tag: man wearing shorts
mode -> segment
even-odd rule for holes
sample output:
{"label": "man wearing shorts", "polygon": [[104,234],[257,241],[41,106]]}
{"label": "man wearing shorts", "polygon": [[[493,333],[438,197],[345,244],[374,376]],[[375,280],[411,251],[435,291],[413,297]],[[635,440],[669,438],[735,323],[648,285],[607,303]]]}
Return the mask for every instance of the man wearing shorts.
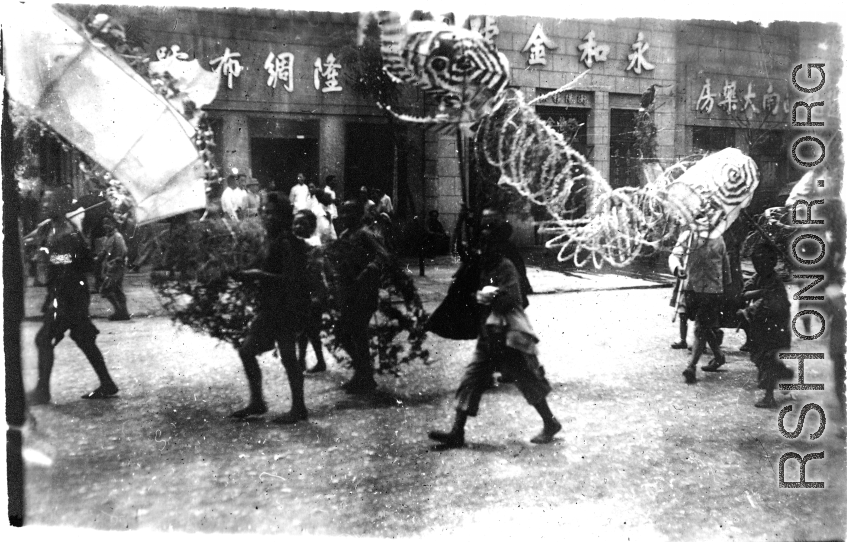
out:
{"label": "man wearing shorts", "polygon": [[276,344],[289,381],[292,405],[290,411],[274,419],[276,423],[293,424],[307,419],[307,411],[304,400],[304,376],[296,357],[295,347],[298,335],[303,332],[311,301],[307,267],[309,247],[292,233],[292,207],[288,202],[275,197],[269,197],[261,211],[269,239],[268,253],[260,269],[250,269],[239,273],[243,279],[255,279],[259,281],[259,299],[257,314],[239,351],[249,385],[250,401],[246,407],[233,413],[231,417],[240,419],[264,415],[268,410],[263,397],[261,370],[257,359],[258,355],[273,349]]}
{"label": "man wearing shorts", "polygon": [[32,240],[49,257],[47,295],[42,308],[44,314],[43,323],[35,338],[38,354],[38,379],[36,388],[26,396],[29,406],[45,404],[51,402],[50,379],[54,362],[54,348],[63,338],[66,331],[70,330],[70,336],[87,358],[98,378],[100,386],[81,397],[85,399],[103,399],[115,396],[118,392],[118,388],[108,372],[102,353],[96,344],[96,337],[99,332],[90,319],[89,310],[90,297],[86,275],[93,263],[88,243],[79,230],[65,215],[71,204],[71,193],[62,186],[45,191],[42,207],[50,221],[40,228]]}

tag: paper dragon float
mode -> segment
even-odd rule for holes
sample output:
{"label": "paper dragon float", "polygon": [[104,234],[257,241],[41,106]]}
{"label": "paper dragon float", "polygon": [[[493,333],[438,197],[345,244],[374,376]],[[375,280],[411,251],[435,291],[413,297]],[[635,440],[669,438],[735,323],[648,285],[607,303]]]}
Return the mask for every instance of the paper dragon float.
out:
{"label": "paper dragon float", "polygon": [[507,87],[510,80],[509,62],[490,40],[475,31],[438,21],[403,21],[397,12],[364,13],[360,29],[375,16],[381,30],[381,53],[385,72],[397,83],[416,86],[437,103],[438,113],[428,117],[409,116],[380,105],[400,121],[462,131],[473,136],[477,156],[495,168],[501,185],[509,186],[528,201],[546,208],[552,219],[541,224],[539,231],[554,234],[545,246],[559,249],[559,261],[571,260],[580,268],[590,261],[598,269],[606,263],[618,267],[629,265],[646,247],[657,248],[674,231],[673,220],[705,237],[719,237],[750,203],[759,181],[758,168],[752,159],[733,147],[709,155],[689,157],[662,171],[658,178],[640,187],[612,188],[600,173],[555,130],[537,116],[532,105],[541,100],[576,87],[584,72],[556,91],[527,102],[521,92]]}

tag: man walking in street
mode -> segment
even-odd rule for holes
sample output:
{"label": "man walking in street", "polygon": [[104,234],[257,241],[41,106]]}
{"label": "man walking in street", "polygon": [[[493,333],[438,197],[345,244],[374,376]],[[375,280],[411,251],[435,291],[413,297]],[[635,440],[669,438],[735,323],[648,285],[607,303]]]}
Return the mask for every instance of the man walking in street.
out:
{"label": "man walking in street", "polygon": [[388,253],[373,233],[363,225],[363,207],[358,201],[345,201],[339,210],[339,222],[342,232],[328,255],[338,277],[338,305],[340,310],[339,337],[342,346],[352,359],[354,375],[342,388],[350,394],[370,395],[377,387],[373,372],[373,363],[370,357],[370,341],[369,322],[377,308],[381,271],[388,258]]}
{"label": "man walking in street", "polygon": [[98,258],[101,265],[101,281],[100,292],[113,306],[113,313],[109,318],[110,320],[121,321],[131,320],[127,307],[127,302],[123,287],[123,281],[125,272],[127,252],[127,246],[122,235],[118,230],[116,222],[111,216],[103,217],[102,224],[106,237],[102,251]]}
{"label": "man walking in street", "polygon": [[794,371],[786,366],[779,358],[780,351],[788,350],[791,345],[791,329],[790,303],[784,284],[774,269],[779,257],[778,249],[768,243],[762,242],[755,247],[752,254],[752,262],[756,273],[745,286],[742,297],[747,305],[744,309],[740,309],[737,314],[748,323],[748,338],[751,360],[758,369],[758,385],[764,392],[764,397],[753,406],[760,408],[774,408],[778,406],[774,396],[774,390],[778,381],[784,379],[793,379]]}
{"label": "man walking in street", "polygon": [[233,413],[231,417],[241,419],[265,414],[268,410],[263,397],[262,376],[257,356],[274,348],[276,344],[289,381],[292,405],[290,411],[274,419],[275,423],[292,424],[308,419],[304,398],[304,376],[296,357],[295,346],[298,335],[304,330],[311,301],[307,261],[309,248],[305,242],[292,234],[293,215],[291,205],[270,193],[261,213],[267,231],[269,246],[267,255],[260,269],[251,269],[240,272],[241,278],[259,280],[259,289],[257,314],[239,351],[247,378],[250,392],[250,402],[246,407]]}
{"label": "man walking in street", "polygon": [[530,440],[537,444],[550,443],[562,427],[551,411],[546,399],[551,387],[537,358],[536,344],[538,340],[525,313],[519,274],[514,264],[504,254],[511,230],[500,221],[497,213],[483,214],[480,236],[480,289],[475,296],[480,308],[480,332],[475,352],[456,393],[457,403],[454,424],[450,431],[431,431],[428,436],[449,448],[456,448],[465,446],[465,424],[468,417],[477,415],[482,394],[491,387],[493,372],[499,371],[513,381],[529,403],[536,409],[543,421],[543,430]]}
{"label": "man walking in street", "polygon": [[54,360],[54,348],[63,338],[66,331],[70,330],[70,336],[86,356],[100,382],[99,387],[82,397],[86,399],[101,399],[115,396],[119,390],[109,374],[102,354],[95,341],[99,331],[91,321],[89,314],[90,295],[86,278],[86,273],[92,264],[90,249],[83,235],[65,215],[71,204],[71,194],[63,186],[45,191],[42,203],[42,209],[50,220],[37,232],[33,241],[45,251],[49,260],[47,278],[47,295],[42,309],[44,316],[43,324],[36,336],[35,341],[38,351],[38,379],[35,389],[26,397],[29,405],[48,404],[51,400],[50,381]]}
{"label": "man walking in street", "polygon": [[[730,281],[729,264],[724,241],[722,237],[713,238],[703,237],[696,232],[688,231],[681,235],[674,250],[669,258],[669,267],[673,274],[679,278],[685,279],[685,303],[687,316],[695,322],[693,349],[689,363],[683,373],[686,383],[691,384],[696,383],[696,369],[707,343],[715,357],[703,370],[709,372],[714,372],[727,361],[721,350],[721,340],[720,325],[724,289]],[[690,247],[687,263],[683,264],[683,254],[686,247]]]}

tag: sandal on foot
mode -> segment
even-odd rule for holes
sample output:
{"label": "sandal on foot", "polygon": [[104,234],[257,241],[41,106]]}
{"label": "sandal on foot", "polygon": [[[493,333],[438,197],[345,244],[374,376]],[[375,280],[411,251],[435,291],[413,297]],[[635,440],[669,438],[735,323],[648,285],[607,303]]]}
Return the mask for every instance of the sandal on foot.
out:
{"label": "sandal on foot", "polygon": [[720,359],[716,358],[712,359],[707,365],[701,367],[702,370],[706,372],[715,372],[722,366],[726,363],[726,359],[724,355]]}
{"label": "sandal on foot", "polygon": [[428,433],[429,438],[440,443],[447,448],[461,448],[465,446],[464,433],[447,432],[434,430]]}
{"label": "sandal on foot", "polygon": [[531,443],[538,444],[544,444],[552,442],[554,435],[562,429],[562,426],[560,422],[554,418],[550,425],[546,424],[541,432],[530,440]]}
{"label": "sandal on foot", "polygon": [[267,408],[265,404],[252,404],[240,410],[234,412],[228,417],[236,419],[242,419],[264,415],[267,411]]}
{"label": "sandal on foot", "polygon": [[119,391],[117,387],[113,385],[109,387],[101,386],[85,395],[81,396],[81,398],[86,399],[104,399],[112,397],[116,395]]}

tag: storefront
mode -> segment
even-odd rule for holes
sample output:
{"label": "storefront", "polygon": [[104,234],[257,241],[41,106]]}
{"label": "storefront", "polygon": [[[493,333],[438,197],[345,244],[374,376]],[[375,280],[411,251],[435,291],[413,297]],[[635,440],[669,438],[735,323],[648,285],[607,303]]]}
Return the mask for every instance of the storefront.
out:
{"label": "storefront", "polygon": [[[677,64],[675,50],[675,22],[640,19],[594,20],[564,20],[534,17],[474,17],[472,24],[492,37],[499,50],[505,54],[511,66],[511,85],[521,91],[528,102],[570,83],[582,72],[590,70],[570,91],[539,101],[535,107],[536,113],[566,137],[613,186],[635,186],[640,182],[633,166],[639,158],[634,148],[634,125],[643,94],[657,84],[653,121],[657,129],[655,153],[662,162],[670,162],[675,156],[674,130],[676,115],[672,91],[677,79]],[[434,161],[427,182],[427,201],[435,204],[448,224],[455,218],[460,200],[458,169],[447,159],[455,155],[455,142],[448,137],[438,140],[438,160]],[[534,223],[515,218],[516,240],[523,245],[537,242]]]}
{"label": "storefront", "polygon": [[[758,163],[763,176],[755,207],[774,196],[801,173],[790,164],[791,106],[795,101],[834,101],[835,95],[800,94],[791,84],[791,71],[797,63],[827,62],[827,80],[840,79],[840,35],[834,25],[791,23],[760,24],[648,19],[575,20],[514,16],[504,17],[472,16],[470,24],[492,39],[511,64],[511,86],[520,90],[528,101],[557,89],[589,70],[571,90],[537,102],[535,111],[585,155],[613,187],[634,186],[643,181],[637,173],[640,159],[651,158],[666,166],[691,153],[735,146],[751,154]],[[356,42],[359,14],[247,9],[167,9],[114,7],[101,9],[127,21],[128,30],[144,36],[151,60],[171,55],[194,60],[222,77],[218,96],[206,109],[213,121],[219,163],[225,171],[233,167],[248,173],[266,187],[287,191],[299,172],[318,184],[328,175],[335,175],[349,195],[363,185],[384,190],[397,201],[402,217],[436,208],[448,229],[454,225],[463,198],[456,137],[388,121],[380,108],[352,88],[351,69],[342,60]],[[651,157],[635,146],[636,121],[648,93],[654,93],[648,112],[656,133]],[[532,221],[517,225],[518,241],[528,245],[534,242]],[[405,102],[405,112],[420,114],[423,101],[418,93]],[[811,127],[825,140],[839,124],[828,117],[825,128]],[[69,6],[65,9],[84,20],[88,6]],[[815,152],[806,144],[797,150],[802,155]],[[805,120],[805,108],[797,113]]]}
{"label": "storefront", "polygon": [[[421,193],[422,159],[416,166],[402,150],[409,147],[408,138],[421,138],[423,134],[402,126],[393,131],[382,111],[351,88],[351,72],[341,60],[355,48],[359,17],[354,13],[325,13],[231,8],[223,10],[206,9],[105,7],[97,9],[122,19],[128,31],[143,36],[152,61],[174,55],[186,60],[197,59],[205,69],[217,72],[221,78],[217,99],[205,107],[215,132],[217,161],[225,173],[234,167],[258,180],[262,187],[287,192],[302,172],[309,183],[321,184],[326,177],[333,174],[348,195],[363,185],[382,190],[396,198],[398,185],[418,188],[404,191],[407,199]],[[88,7],[66,6],[78,18],[86,17]],[[414,206],[414,202],[404,201],[399,206]]]}
{"label": "storefront", "polygon": [[[756,161],[760,171],[760,184],[751,208],[754,213],[778,203],[777,197],[787,184],[797,180],[806,172],[795,166],[791,157],[792,135],[792,115],[796,115],[796,122],[803,122],[807,113],[804,106],[793,112],[796,100],[810,102],[835,100],[835,96],[801,94],[790,82],[795,65],[821,62],[827,65],[827,78],[840,78],[839,34],[832,25],[776,22],[765,28],[754,22],[734,24],[711,21],[692,21],[678,24],[677,49],[682,68],[679,72],[677,102],[678,117],[676,146],[681,154],[735,147],[747,153]],[[825,121],[829,128],[817,128],[823,141],[829,140],[838,120],[818,118],[822,107],[814,113],[815,121]],[[797,150],[801,157],[815,151],[804,145]],[[807,81],[805,73],[799,73],[798,81]]]}
{"label": "storefront", "polygon": [[[781,22],[765,27],[755,22],[737,23],[714,21],[671,21],[654,19],[562,20],[537,17],[477,17],[472,24],[489,35],[511,62],[513,84],[531,100],[565,84],[590,68],[573,90],[539,102],[535,112],[566,136],[615,188],[639,184],[638,161],[645,157],[635,146],[635,124],[645,93],[654,92],[650,114],[656,130],[655,156],[665,168],[688,154],[736,147],[750,154],[760,167],[761,183],[751,208],[754,213],[777,203],[777,195],[804,173],[791,160],[793,104],[797,101],[834,103],[836,85],[827,85],[828,93],[803,94],[791,85],[792,71],[797,64],[826,63],[827,81],[841,79],[840,30],[833,24]],[[440,185],[427,189],[444,217],[457,211],[456,169],[445,158],[453,154],[451,140],[441,139],[437,172],[431,174],[428,182]],[[811,127],[822,141],[828,141],[840,124],[838,118],[819,118],[821,106],[812,115],[825,125]],[[529,245],[535,241],[531,224],[518,224],[519,241]],[[819,152],[814,145],[801,145],[797,155],[809,158]],[[801,123],[807,117],[806,107],[796,111]]]}

